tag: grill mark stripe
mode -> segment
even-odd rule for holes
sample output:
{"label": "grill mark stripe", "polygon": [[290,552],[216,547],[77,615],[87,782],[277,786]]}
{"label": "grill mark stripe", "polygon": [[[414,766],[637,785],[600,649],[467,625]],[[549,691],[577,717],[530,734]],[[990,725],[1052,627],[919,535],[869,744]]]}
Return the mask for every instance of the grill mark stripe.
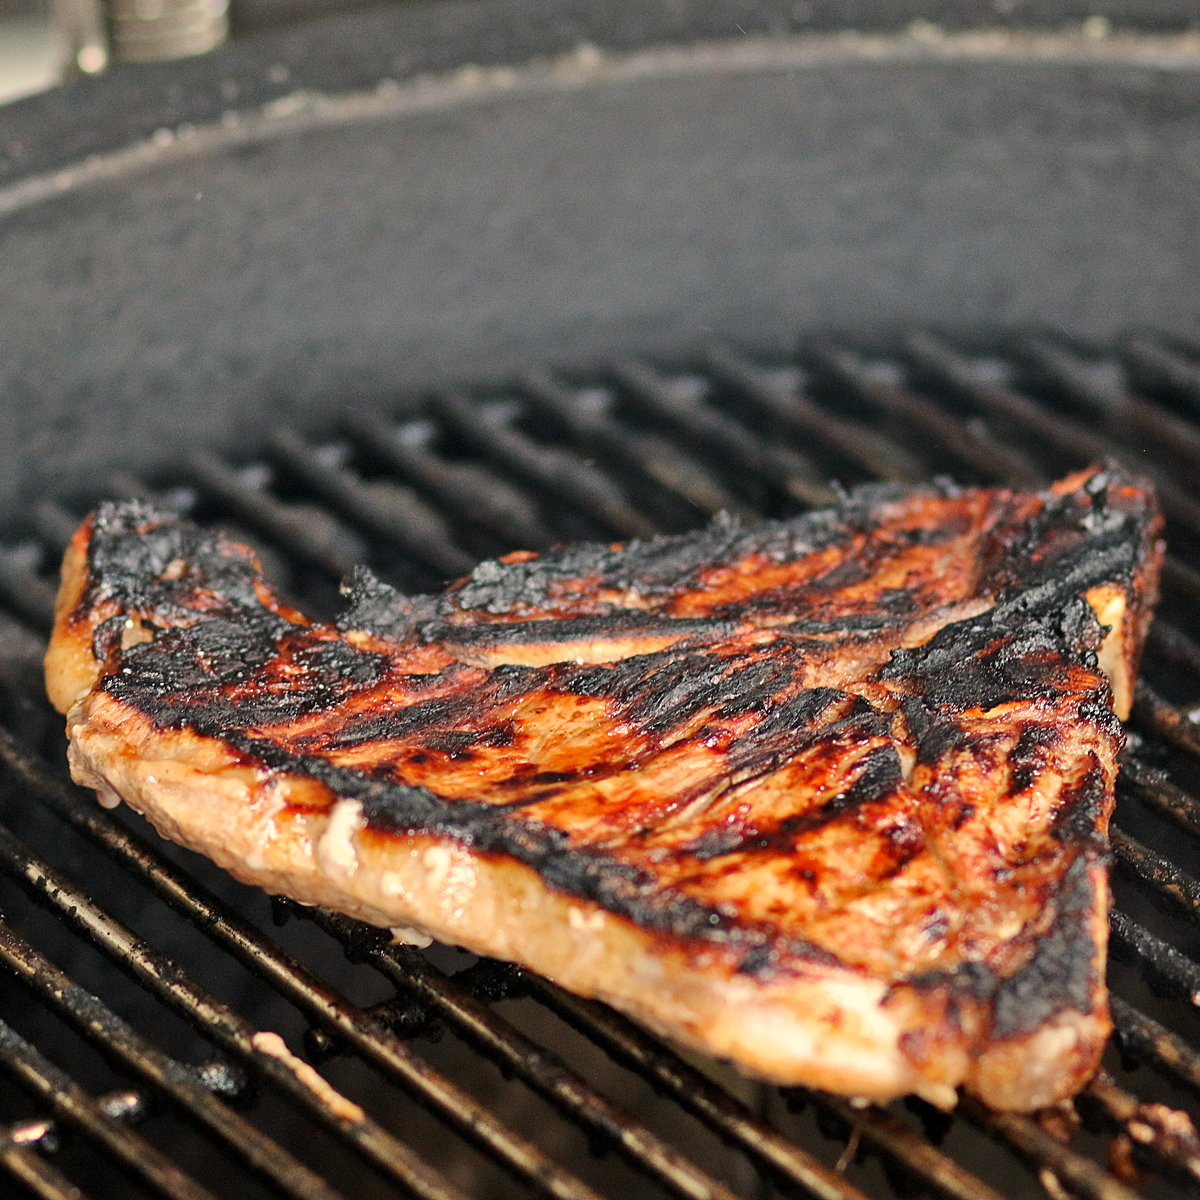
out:
{"label": "grill mark stripe", "polygon": [[[596,903],[643,926],[676,936],[740,945],[762,943],[770,934],[744,924],[737,928],[720,910],[669,890],[655,893],[654,877],[595,847],[573,847],[565,831],[536,821],[521,821],[513,815],[547,798],[547,791],[499,803],[446,799],[430,789],[335,765],[319,755],[280,744],[257,721],[237,719],[242,710],[210,677],[204,690],[177,680],[178,692],[163,695],[155,691],[166,672],[159,672],[147,687],[146,673],[140,669],[134,677],[118,672],[105,677],[100,685],[112,697],[145,713],[160,727],[185,728],[227,743],[254,763],[325,784],[338,796],[361,801],[368,826],[383,832],[450,837],[483,853],[504,853],[535,869],[554,888]],[[641,670],[622,672],[606,668],[515,668],[513,675],[564,676],[562,683],[577,686],[585,696],[590,682],[603,695],[615,692],[651,730],[661,733],[714,701],[711,685],[696,694],[677,694],[673,685],[687,674],[693,655],[687,655],[682,663],[666,663],[667,680],[657,703],[641,704],[621,684],[646,684]],[[774,714],[767,732],[774,760],[790,757],[812,738],[794,740],[789,752],[777,747],[781,726],[806,718],[815,719],[843,694],[832,689],[807,689]],[[162,650],[173,664],[183,643],[201,627],[197,626],[130,649],[126,654],[149,659]],[[750,683],[742,702],[763,707],[772,693],[762,683],[778,673],[778,664],[765,662],[762,671],[744,676]],[[404,732],[411,733],[451,715],[452,703],[439,699],[412,706],[423,710]],[[719,684],[730,669],[730,663],[716,663],[710,685]],[[739,748],[742,765],[751,760],[751,738]],[[817,951],[796,940],[794,953],[810,956]],[[598,670],[627,678],[597,682]]]}

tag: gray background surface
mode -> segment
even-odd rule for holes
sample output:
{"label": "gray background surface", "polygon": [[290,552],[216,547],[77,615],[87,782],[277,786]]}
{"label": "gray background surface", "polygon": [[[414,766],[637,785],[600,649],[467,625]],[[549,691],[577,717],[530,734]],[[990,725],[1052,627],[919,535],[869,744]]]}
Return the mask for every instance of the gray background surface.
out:
{"label": "gray background surface", "polygon": [[[0,509],[13,513],[31,492],[83,482],[114,463],[147,468],[197,444],[246,449],[278,418],[316,429],[343,403],[395,403],[440,380],[496,379],[533,359],[580,365],[628,351],[681,360],[718,335],[770,352],[784,352],[798,332],[822,329],[872,341],[913,322],[971,335],[1042,323],[1105,340],[1134,325],[1194,334],[1200,294],[1200,57],[1168,68],[1107,61],[898,53],[868,62],[857,52],[788,66],[785,38],[733,65],[717,56],[684,70],[669,55],[634,77],[601,70],[569,87],[446,85],[437,103],[365,107],[249,140],[212,134],[204,149],[143,159],[53,196],[23,200],[0,221],[0,286],[5,296],[0,392],[10,434],[0,445]],[[205,65],[220,80],[220,53]]]}

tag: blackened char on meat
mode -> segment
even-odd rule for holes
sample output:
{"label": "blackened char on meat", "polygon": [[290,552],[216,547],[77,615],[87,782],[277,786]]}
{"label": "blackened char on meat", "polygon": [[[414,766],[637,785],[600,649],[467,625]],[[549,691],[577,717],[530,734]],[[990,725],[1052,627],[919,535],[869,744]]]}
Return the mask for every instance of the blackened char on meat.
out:
{"label": "blackened char on meat", "polygon": [[1138,482],[1111,468],[1078,474],[1043,494],[943,487],[859,489],[837,509],[746,529],[724,517],[694,534],[615,546],[575,546],[483,564],[439,596],[403,597],[362,569],[347,582],[348,606],[335,625],[315,625],[275,600],[244,547],[137,503],[103,507],[81,530],[68,557],[47,680],[69,719],[75,776],[146,811],[164,830],[264,886],[518,960],[622,1006],[666,1032],[772,1077],[883,1097],[914,1090],[944,1105],[960,1083],[1001,1107],[1031,1107],[1070,1093],[1093,1069],[1109,1026],[1103,980],[1108,821],[1120,723],[1152,603],[1161,548],[1154,500]]}

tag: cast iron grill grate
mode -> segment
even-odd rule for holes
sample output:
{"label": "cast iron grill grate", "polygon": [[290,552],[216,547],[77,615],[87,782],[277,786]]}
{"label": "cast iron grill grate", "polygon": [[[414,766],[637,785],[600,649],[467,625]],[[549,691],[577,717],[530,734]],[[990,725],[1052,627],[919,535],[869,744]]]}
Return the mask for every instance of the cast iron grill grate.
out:
{"label": "cast iron grill grate", "polygon": [[[1105,352],[1038,337],[970,353],[920,333],[883,358],[834,342],[807,342],[793,363],[764,363],[722,347],[680,372],[627,361],[571,382],[540,368],[485,396],[448,392],[397,413],[348,413],[314,439],[288,428],[271,433],[258,460],[238,464],[202,451],[158,479],[109,478],[94,496],[48,497],[0,550],[3,823],[0,827],[0,1160],[8,1180],[39,1196],[549,1196],[569,1200],[625,1194],[698,1198],[806,1194],[832,1200],[928,1194],[962,1200],[1070,1194],[1097,1200],[1188,1194],[1200,1186],[1200,1102],[1200,879],[1188,872],[1200,834],[1200,728],[1185,711],[1200,700],[1200,485],[1200,353],[1144,335]],[[65,781],[60,723],[41,698],[39,654],[52,611],[54,565],[80,516],[100,497],[143,494],[243,530],[286,593],[312,612],[332,610],[338,577],[362,558],[403,589],[428,589],[482,557],[582,537],[619,538],[686,529],[719,510],[778,517],[835,499],[829,479],[910,481],[944,472],[964,482],[1036,483],[1108,455],[1153,478],[1167,514],[1171,557],[1137,695],[1114,828],[1113,1005],[1117,1033],[1103,1072],[1073,1105],[1034,1117],[994,1114],[968,1101],[950,1118],[917,1103],[862,1109],[836,1098],[749,1085],[710,1065],[686,1060],[612,1011],[503,964],[472,960],[444,947],[422,954],[339,915],[267,899],[150,834],[123,810],[111,814]]]}

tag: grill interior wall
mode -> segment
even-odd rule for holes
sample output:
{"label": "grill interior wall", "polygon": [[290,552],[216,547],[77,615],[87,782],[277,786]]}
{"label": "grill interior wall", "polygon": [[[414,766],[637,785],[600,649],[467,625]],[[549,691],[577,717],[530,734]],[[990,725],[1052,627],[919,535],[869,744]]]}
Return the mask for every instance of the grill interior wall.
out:
{"label": "grill interior wall", "polygon": [[[107,1105],[108,1116],[61,1110],[11,1082],[20,1045],[0,1032],[8,1067],[0,1075],[0,1119],[10,1123],[3,1165],[51,1196],[60,1170],[90,1195],[188,1194],[187,1185],[151,1170],[152,1150],[128,1150],[148,1182],[119,1167],[121,1130],[131,1130],[219,1195],[272,1195],[263,1172],[288,1194],[423,1195],[623,1195],[788,1195],[804,1182],[828,1197],[926,1192],[980,1200],[1068,1192],[1103,1200],[1184,1193],[1200,1181],[1200,1145],[1162,1132],[1130,1096],[1196,1114],[1200,1079],[1200,886],[1168,875],[1159,858],[1188,871],[1200,817],[1200,733],[1180,712],[1199,702],[1200,488],[1200,352],[1146,336],[1105,350],[1036,338],[968,352],[916,334],[891,356],[866,355],[838,342],[806,342],[793,361],[758,362],[722,346],[684,373],[629,361],[575,380],[534,368],[485,393],[433,395],[383,412],[338,414],[317,441],[280,428],[242,461],[196,452],[180,471],[108,478],[87,494],[46,494],[0,550],[0,673],[6,726],[3,821],[16,840],[0,839],[1,952],[0,1017]],[[483,557],[574,538],[618,538],[689,529],[721,507],[752,517],[789,515],[833,497],[828,483],[950,475],[962,483],[1030,483],[1111,454],[1153,477],[1167,512],[1170,560],[1131,727],[1138,763],[1119,786],[1116,894],[1119,911],[1111,973],[1121,1037],[1105,1058],[1113,1083],[1095,1085],[1078,1105],[1086,1121],[1062,1143],[1050,1122],[997,1118],[969,1105],[948,1120],[917,1104],[855,1113],[839,1102],[756,1086],[706,1064],[725,1092],[706,1093],[690,1069],[604,1013],[449,949],[388,952],[344,922],[320,919],[242,888],[202,859],[160,842],[123,808],[112,817],[64,787],[61,723],[41,698],[40,661],[58,558],[73,526],[99,498],[143,493],[233,527],[259,549],[269,573],[301,608],[320,616],[336,610],[338,576],[360,558],[405,591],[428,590]],[[10,973],[31,955],[22,938],[173,1060],[209,1069],[180,1073],[169,1103],[139,1076],[150,1052],[110,1025],[102,1054]],[[380,1123],[379,1132],[349,1131],[326,1111],[298,1115],[287,1076],[246,1068],[245,1029],[274,1029]],[[133,859],[168,893],[172,878],[119,839],[130,828],[180,870],[203,932],[128,875]],[[216,1140],[260,1160],[252,1170],[202,1132],[207,1092],[229,1093],[238,1122]],[[76,938],[64,926],[86,920],[71,883],[150,943],[145,949],[101,922]],[[154,951],[170,957],[229,1010],[169,982],[153,997]],[[426,1082],[423,1103],[409,1098],[415,1053],[466,1093]],[[282,947],[354,1008],[284,970],[270,945]],[[494,1121],[471,1145],[427,1110],[433,1106],[452,1124]],[[1133,1155],[1145,1177],[1116,1179],[1102,1169]],[[254,1140],[260,1128],[296,1159],[274,1158]],[[271,940],[250,949],[236,922],[244,918]],[[198,911],[199,888],[207,888],[232,912]],[[140,1121],[112,1117],[141,1103],[151,1115]],[[60,886],[40,873],[39,857],[67,877]],[[390,1134],[438,1169],[426,1173]],[[524,1038],[563,1058],[548,1065]],[[238,937],[250,969],[228,956]],[[113,1067],[116,1042],[132,1057]],[[1139,1013],[1167,1026],[1166,1041]],[[97,1155],[94,1138],[117,1139]]]}

